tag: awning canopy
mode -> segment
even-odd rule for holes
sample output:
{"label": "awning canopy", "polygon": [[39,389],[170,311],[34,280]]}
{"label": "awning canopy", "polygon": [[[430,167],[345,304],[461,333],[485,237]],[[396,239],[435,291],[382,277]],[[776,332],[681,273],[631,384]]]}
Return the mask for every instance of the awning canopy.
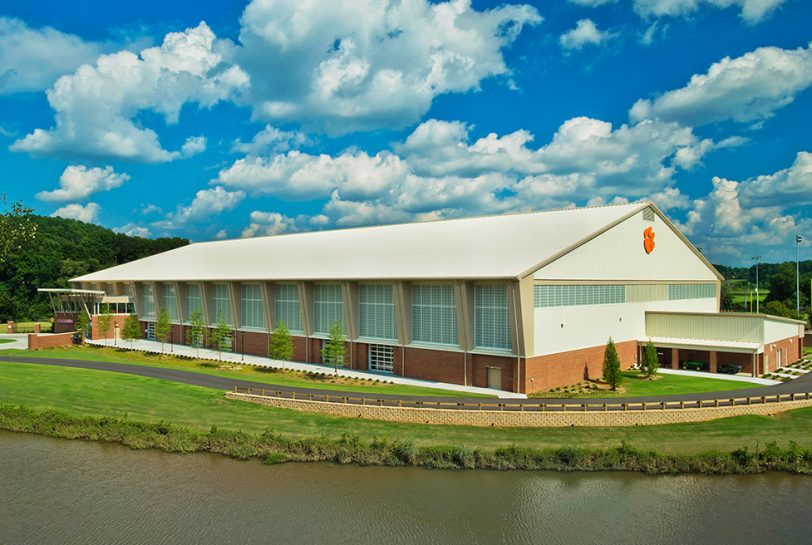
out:
{"label": "awning canopy", "polygon": [[665,337],[652,337],[638,340],[642,344],[651,341],[654,345],[664,348],[678,348],[739,353],[755,354],[763,352],[763,344],[755,342],[687,338]]}

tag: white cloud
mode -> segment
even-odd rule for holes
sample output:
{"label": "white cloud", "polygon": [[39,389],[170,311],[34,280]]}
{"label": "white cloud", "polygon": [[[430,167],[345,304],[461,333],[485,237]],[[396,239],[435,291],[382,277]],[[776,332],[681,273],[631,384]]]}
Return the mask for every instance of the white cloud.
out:
{"label": "white cloud", "polygon": [[793,102],[796,96],[812,84],[812,42],[808,47],[789,50],[772,47],[759,48],[734,59],[727,57],[712,65],[705,74],[694,75],[685,87],[667,92],[652,100],[639,99],[630,110],[630,118],[635,121],[643,119],[658,118],[695,126],[730,119],[741,123],[761,121],[770,118],[775,111]]}
{"label": "white cloud", "polygon": [[74,203],[61,207],[51,214],[52,217],[60,217],[69,219],[73,219],[87,223],[92,223],[96,221],[100,208],[98,204],[91,202],[83,206],[80,204]]}
{"label": "white cloud", "polygon": [[54,83],[59,76],[73,71],[82,64],[92,62],[109,46],[85,41],[77,36],[65,33],[50,27],[33,28],[17,18],[0,17],[0,95],[22,92],[42,91]]}
{"label": "white cloud", "polygon": [[559,41],[562,48],[569,50],[578,50],[582,48],[586,45],[599,45],[614,36],[611,32],[599,30],[595,24],[591,19],[582,19],[577,22],[575,27],[560,36]]}
{"label": "white cloud", "polygon": [[195,137],[188,137],[181,148],[181,156],[188,158],[203,152],[206,150],[207,140],[204,136],[197,136]]}
{"label": "white cloud", "polygon": [[[334,224],[355,225],[431,217],[444,217],[570,205],[584,201],[586,194],[606,202],[620,196],[632,199],[656,195],[662,198],[667,209],[690,204],[675,186],[675,173],[696,166],[705,154],[733,143],[698,139],[691,129],[672,123],[650,120],[633,125],[614,126],[601,120],[579,117],[564,122],[548,144],[532,148],[533,135],[523,129],[502,136],[492,133],[473,141],[468,135],[472,128],[461,122],[430,120],[420,124],[403,142],[375,154],[350,150],[334,155],[313,155],[293,150],[281,155],[242,157],[224,170],[210,183],[259,195],[271,195],[286,199],[328,199],[317,218],[295,218],[297,226]],[[248,232],[260,232],[260,222],[253,221]]]}
{"label": "white cloud", "polygon": [[161,46],[145,49],[138,55],[126,51],[100,56],[94,65],[84,64],[74,74],[60,77],[47,94],[49,103],[55,111],[55,125],[51,130],[37,129],[12,145],[11,149],[39,155],[75,155],[147,162],[163,162],[181,157],[181,152],[163,150],[155,130],[139,126],[134,120],[139,111],[148,110],[162,114],[167,123],[176,123],[182,106],[190,101],[207,108],[220,101],[233,98],[237,92],[248,84],[248,76],[237,67],[229,64],[225,58],[230,54],[231,43],[218,40],[204,22],[196,27],[167,34]]}
{"label": "white cloud", "polygon": [[114,232],[121,233],[130,236],[137,237],[146,238],[150,237],[151,233],[149,229],[145,227],[138,225],[134,223],[128,223],[122,226],[118,227],[111,228]]}
{"label": "white cloud", "polygon": [[237,140],[233,144],[232,151],[255,155],[271,152],[282,152],[292,148],[304,145],[309,142],[308,138],[302,133],[297,131],[284,131],[272,126],[268,124],[247,143]]}
{"label": "white cloud", "polygon": [[235,208],[244,198],[246,194],[242,191],[228,191],[219,186],[209,189],[199,190],[189,205],[185,206],[179,206],[175,212],[168,214],[165,220],[154,222],[153,226],[159,229],[170,230],[187,225],[195,221],[207,220],[210,216]]}
{"label": "white cloud", "polygon": [[241,236],[244,238],[259,236],[264,236],[275,235],[290,231],[295,229],[295,220],[279,213],[271,212],[253,211],[250,215],[251,224],[242,231]]}
{"label": "white cloud", "polygon": [[742,19],[749,24],[755,24],[767,17],[787,0],[634,0],[635,11],[642,16],[647,17],[674,16],[685,16],[694,13],[703,5],[707,5],[719,8],[738,7]]}
{"label": "white cloud", "polygon": [[437,3],[421,0],[407,2],[368,0],[349,2],[323,2],[292,0],[254,0],[244,10],[239,41],[244,45],[236,51],[238,63],[250,74],[252,83],[248,98],[256,117],[274,122],[302,121],[308,127],[335,133],[364,129],[401,127],[417,120],[428,110],[437,95],[476,90],[484,78],[510,74],[501,51],[513,42],[525,25],[534,25],[542,21],[536,9],[526,5],[505,5],[485,11],[474,10],[469,0],[457,0]]}
{"label": "white cloud", "polygon": [[141,214],[146,215],[154,213],[162,213],[163,211],[161,208],[154,204],[148,204],[141,209]]}
{"label": "white cloud", "polygon": [[116,173],[111,166],[100,168],[96,167],[92,168],[82,165],[69,165],[62,173],[59,180],[60,188],[50,191],[44,191],[37,193],[36,198],[45,201],[57,201],[82,200],[99,191],[108,191],[118,187],[130,179],[130,176],[124,173]]}
{"label": "white cloud", "polygon": [[589,7],[597,7],[608,4],[617,2],[617,0],[569,0],[570,3],[582,6]]}
{"label": "white cloud", "polygon": [[712,258],[724,262],[740,263],[747,260],[751,253],[742,256],[742,249],[764,255],[765,259],[781,260],[786,259],[786,248],[790,247],[795,234],[812,231],[812,219],[803,214],[803,207],[812,203],[812,153],[800,152],[791,166],[773,174],[760,176],[739,182],[716,176],[712,180],[713,187],[709,194],[693,201],[684,221],[680,226],[695,243],[701,245]]}

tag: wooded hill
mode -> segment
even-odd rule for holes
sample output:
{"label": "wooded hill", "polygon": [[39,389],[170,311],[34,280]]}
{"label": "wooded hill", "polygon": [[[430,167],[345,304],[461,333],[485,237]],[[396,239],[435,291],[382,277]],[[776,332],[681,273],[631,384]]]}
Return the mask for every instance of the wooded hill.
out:
{"label": "wooded hill", "polygon": [[138,259],[189,244],[189,240],[182,238],[166,238],[150,239],[124,235],[103,227],[74,220],[53,217],[31,216],[32,221],[37,225],[37,233],[34,241],[0,261],[0,323],[10,319],[18,320],[47,319],[53,315],[47,297],[35,291],[40,287],[68,287],[68,279],[98,270]]}

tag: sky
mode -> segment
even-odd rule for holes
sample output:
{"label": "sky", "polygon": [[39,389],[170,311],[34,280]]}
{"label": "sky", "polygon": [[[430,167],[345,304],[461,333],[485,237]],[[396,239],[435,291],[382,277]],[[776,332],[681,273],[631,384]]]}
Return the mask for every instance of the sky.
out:
{"label": "sky", "polygon": [[812,259],[812,3],[803,0],[581,0],[503,3],[473,0],[434,2],[425,0],[329,2],[322,0],[67,2],[4,0],[0,9],[0,189],[12,201],[21,199],[40,214],[74,218],[137,236],[183,236],[196,241],[281,234],[290,232],[649,200],[653,200],[714,263],[746,266],[756,254],[771,262],[795,259],[795,234],[805,235],[800,258]]}

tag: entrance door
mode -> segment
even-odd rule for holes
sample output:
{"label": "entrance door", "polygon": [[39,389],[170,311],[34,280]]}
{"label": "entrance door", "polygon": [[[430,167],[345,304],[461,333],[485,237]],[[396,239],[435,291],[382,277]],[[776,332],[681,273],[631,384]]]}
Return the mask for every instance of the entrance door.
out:
{"label": "entrance door", "polygon": [[780,348],[776,353],[776,369],[781,368],[782,366],[782,352]]}
{"label": "entrance door", "polygon": [[377,345],[368,345],[368,369],[372,371],[391,373],[393,372],[394,356],[393,346]]}
{"label": "entrance door", "polygon": [[501,368],[495,367],[487,367],[487,380],[488,388],[500,390],[502,389],[501,384]]}
{"label": "entrance door", "polygon": [[146,338],[149,340],[155,340],[155,322],[147,322],[147,329]]}

